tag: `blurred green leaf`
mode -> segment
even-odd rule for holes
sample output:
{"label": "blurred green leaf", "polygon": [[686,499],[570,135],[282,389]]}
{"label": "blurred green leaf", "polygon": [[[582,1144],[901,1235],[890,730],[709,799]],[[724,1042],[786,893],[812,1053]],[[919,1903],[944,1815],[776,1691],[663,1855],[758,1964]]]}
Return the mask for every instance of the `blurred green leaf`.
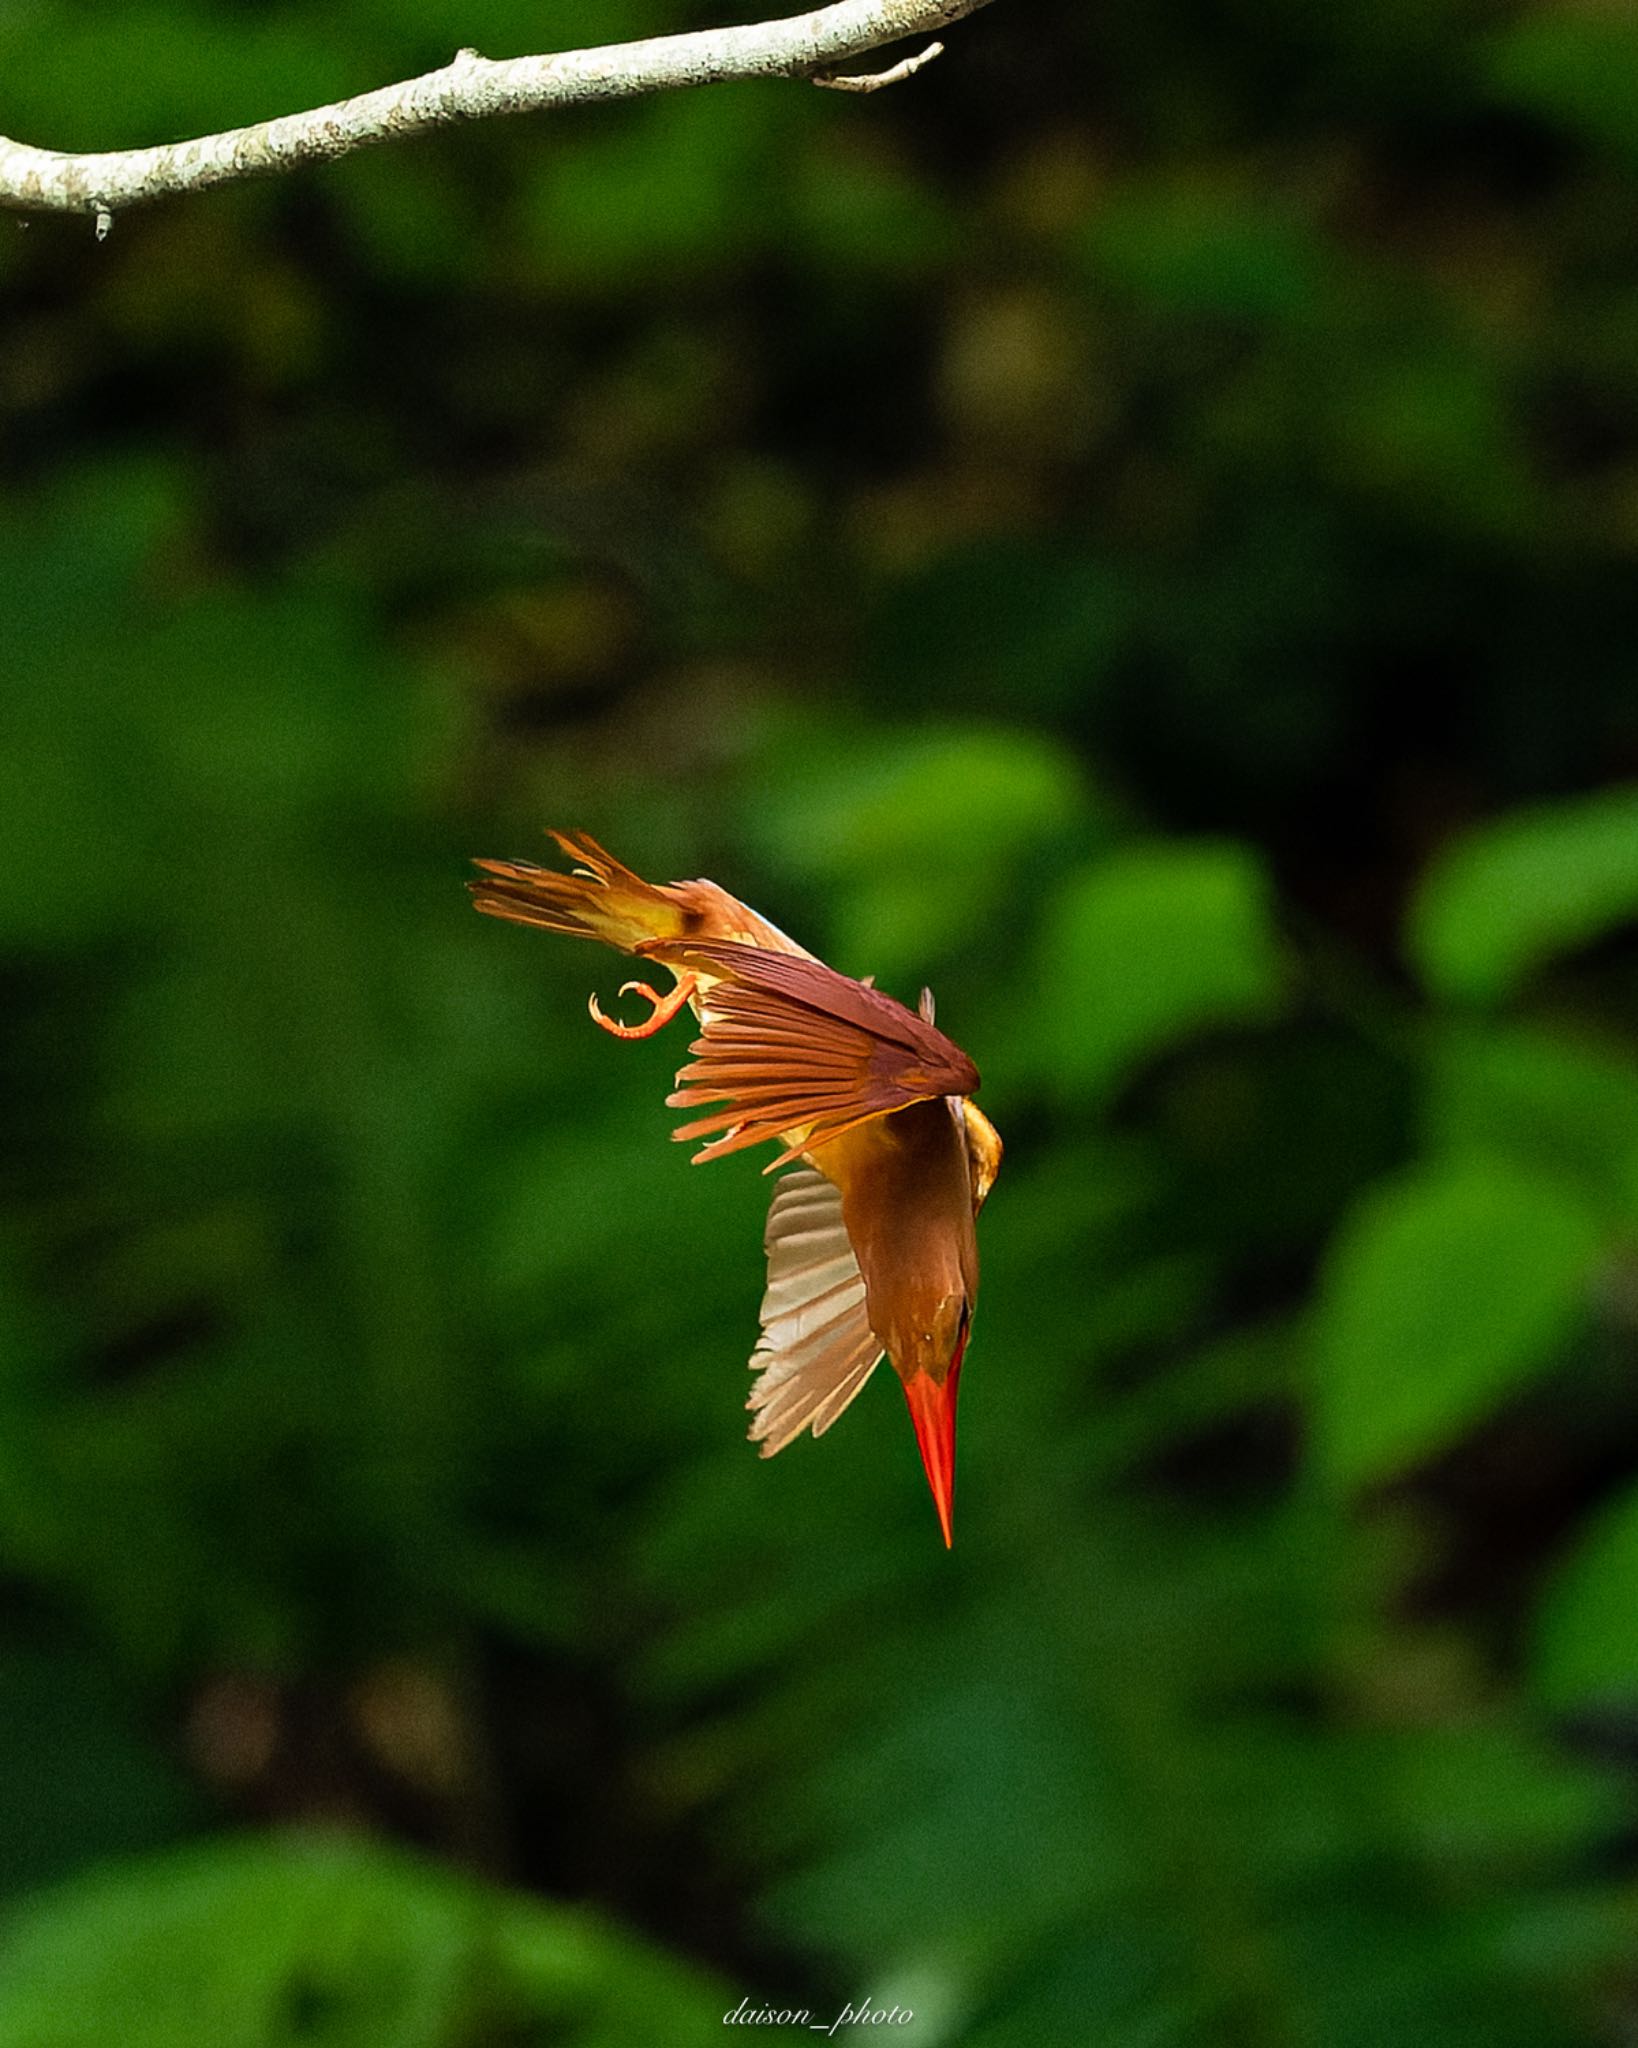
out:
{"label": "blurred green leaf", "polygon": [[1620,11],[1531,10],[1502,30],[1489,47],[1487,70],[1493,86],[1505,100],[1601,145],[1638,155],[1638,26]]}
{"label": "blurred green leaf", "polygon": [[5,617],[8,688],[0,704],[0,932],[34,944],[83,942],[141,909],[147,834],[142,810],[124,802],[133,768],[147,769],[152,735],[142,729],[142,692],[133,706],[130,679],[132,595],[153,558],[181,522],[177,480],[156,466],[124,463],[58,481],[53,493],[0,514],[0,613]]}
{"label": "blurred green leaf", "polygon": [[1071,1097],[1103,1094],[1119,1083],[1137,1063],[1212,1027],[1268,1020],[1279,1008],[1282,976],[1267,883],[1256,857],[1246,848],[1224,843],[1196,842],[1122,848],[1083,872],[1048,907],[1039,983],[1040,1051],[1058,1091]]}
{"label": "blurred green leaf", "polygon": [[1182,309],[1254,320],[1293,321],[1316,312],[1329,282],[1332,258],[1323,239],[1303,223],[1231,187],[1131,182],[1115,189],[1086,230],[1090,247],[1104,273],[1156,300]]}
{"label": "blurred green leaf", "polygon": [[1539,1693],[1555,1707],[1607,1707],[1629,1718],[1638,1708],[1638,1607],[1633,1594],[1638,1582],[1638,1490],[1628,1489],[1597,1515],[1548,1584],[1537,1613],[1532,1670]]}
{"label": "blurred green leaf", "polygon": [[1520,1719],[1519,1724],[1459,1725],[1393,1733],[1381,1741],[1385,1793],[1411,1847],[1441,1869],[1508,1873],[1542,1859],[1552,1862],[1599,1833],[1612,1835],[1626,1817],[1616,1774],[1597,1770],[1559,1751]]}
{"label": "blurred green leaf", "polygon": [[1483,533],[1516,534],[1529,530],[1533,484],[1528,466],[1520,460],[1508,385],[1501,368],[1467,335],[1451,333],[1419,304],[1414,287],[1403,287],[1383,346],[1345,352],[1347,371],[1326,381],[1323,395],[1338,462],[1373,497],[1400,506],[1405,517]]}
{"label": "blurred green leaf", "polygon": [[0,2048],[96,2048],[115,2039],[129,2048],[299,2048],[466,2048],[475,2041],[544,2037],[580,2048],[622,2048],[639,2039],[703,2043],[719,2039],[723,1992],[580,1916],[487,1890],[392,1851],[346,1839],[295,1838],[212,1842],[160,1862],[134,1863],[44,1897],[0,1928]]}
{"label": "blurred green leaf", "polygon": [[[751,195],[767,191],[766,167],[774,148],[778,115],[770,98],[743,96],[727,111],[709,95],[680,91],[622,107],[597,133],[586,132],[541,156],[532,173],[527,225],[559,287],[625,295],[659,270],[722,269],[767,237],[772,225],[767,207],[754,204]],[[801,105],[785,111],[784,120],[813,118]]]}
{"label": "blurred green leaf", "polygon": [[[140,925],[168,890],[182,909],[204,892],[235,913],[269,914],[243,870],[249,841],[327,816],[333,826],[400,800],[438,716],[438,696],[367,643],[360,607],[328,585],[248,594],[221,587],[180,593],[167,590],[163,562],[175,511],[158,476],[139,467],[102,472],[0,526],[0,605],[7,615],[11,689],[0,709],[0,929],[25,937]],[[128,802],[133,778],[147,791],[148,807]],[[215,832],[208,859],[199,842]]]}
{"label": "blurred green leaf", "polygon": [[1497,1152],[1583,1188],[1615,1220],[1638,1221],[1638,1066],[1617,1044],[1498,1021],[1447,1020],[1434,1043],[1427,1120],[1433,1150],[1493,1158]]}
{"label": "blurred green leaf", "polygon": [[948,728],[903,736],[884,731],[868,744],[805,750],[801,773],[788,775],[772,796],[760,790],[752,828],[791,873],[828,884],[833,948],[840,962],[889,982],[930,959],[984,937],[1019,893],[1030,861],[1068,831],[1084,809],[1080,775],[1066,752],[1051,742],[1005,728]]}
{"label": "blurred green leaf", "polygon": [[1427,1166],[1368,1196],[1343,1228],[1329,1258],[1315,1320],[1315,1452],[1321,1468],[1334,1481],[1353,1486],[1389,1476],[1446,1445],[1486,1417],[1532,1375],[1551,1365],[1585,1311],[1588,1284],[1602,1234],[1585,1207],[1553,1180],[1498,1162],[1463,1160],[1446,1167]]}
{"label": "blurred green leaf", "polygon": [[790,199],[794,229],[816,263],[834,264],[853,292],[870,273],[900,279],[908,272],[926,271],[947,258],[960,237],[960,216],[943,203],[944,195],[903,167],[862,146],[866,139],[832,132],[816,136],[814,148],[799,155]]}
{"label": "blurred green leaf", "polygon": [[[480,245],[472,234],[446,160],[439,152],[364,152],[350,157],[328,174],[327,182],[370,246],[377,267],[383,275],[429,285],[449,282],[473,262]],[[482,34],[468,17],[463,31],[475,37]]]}
{"label": "blurred green leaf", "polygon": [[[673,0],[548,0],[544,9],[530,0],[475,0],[462,29],[484,55],[496,59],[548,49],[559,50],[634,39],[659,33],[678,25]],[[449,18],[442,0],[355,0],[349,11],[389,33],[400,35],[412,29],[441,50],[449,35]]]}
{"label": "blurred green leaf", "polygon": [[1556,806],[1502,818],[1460,842],[1437,861],[1424,879],[1411,914],[1409,949],[1426,983],[1436,994],[1462,1001],[1495,1002],[1516,992],[1530,973],[1558,954],[1574,950],[1638,915],[1638,789],[1621,788]]}
{"label": "blurred green leaf", "polygon": [[92,13],[58,0],[37,0],[0,13],[0,62],[16,84],[9,114],[48,147],[67,150],[132,148],[266,119],[330,101],[389,82],[366,72],[346,17],[331,10],[286,7],[272,20],[248,12],[224,14],[196,0],[119,0]]}

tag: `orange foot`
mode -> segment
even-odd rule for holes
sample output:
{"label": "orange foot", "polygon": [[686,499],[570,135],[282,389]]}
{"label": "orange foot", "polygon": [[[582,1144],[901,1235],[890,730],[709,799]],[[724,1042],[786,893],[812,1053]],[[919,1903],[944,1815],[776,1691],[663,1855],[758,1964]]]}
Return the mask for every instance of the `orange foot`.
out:
{"label": "orange foot", "polygon": [[604,1014],[594,993],[589,997],[588,1008],[595,1022],[612,1035],[625,1040],[645,1039],[654,1035],[677,1015],[695,992],[696,978],[690,971],[681,975],[672,991],[662,997],[647,982],[631,981],[622,985],[619,994],[635,993],[645,998],[651,1005],[651,1015],[640,1024],[626,1025]]}

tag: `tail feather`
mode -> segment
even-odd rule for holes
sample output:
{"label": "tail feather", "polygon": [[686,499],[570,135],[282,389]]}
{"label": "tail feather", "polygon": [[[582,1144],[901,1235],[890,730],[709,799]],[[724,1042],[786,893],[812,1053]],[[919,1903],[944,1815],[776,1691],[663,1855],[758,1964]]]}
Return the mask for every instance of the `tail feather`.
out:
{"label": "tail feather", "polygon": [[586,937],[627,952],[683,934],[686,919],[669,891],[648,883],[613,858],[586,833],[552,831],[551,836],[579,865],[568,875],[524,862],[477,859],[482,878],[469,883],[477,909],[490,915],[568,935]]}

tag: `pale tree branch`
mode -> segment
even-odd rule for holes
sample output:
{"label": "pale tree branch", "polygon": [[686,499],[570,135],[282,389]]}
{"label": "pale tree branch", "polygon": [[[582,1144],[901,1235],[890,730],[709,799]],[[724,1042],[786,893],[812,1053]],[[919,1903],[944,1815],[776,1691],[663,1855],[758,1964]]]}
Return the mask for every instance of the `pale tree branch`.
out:
{"label": "pale tree branch", "polygon": [[900,40],[934,33],[975,12],[990,0],[838,0],[787,19],[680,34],[580,51],[490,61],[467,49],[438,71],[321,108],[206,137],[145,148],[86,154],[61,153],[0,138],[0,206],[24,212],[83,213],[104,237],[120,211],[170,196],[333,158],[374,143],[455,124],[734,81],[804,78],[843,90],[869,91],[911,76],[939,52],[937,42],[884,71],[849,75],[834,69]]}
{"label": "pale tree branch", "polygon": [[943,54],[944,44],[936,39],[918,51],[881,71],[856,74],[815,73],[811,80],[816,86],[856,93],[870,93],[904,81]]}

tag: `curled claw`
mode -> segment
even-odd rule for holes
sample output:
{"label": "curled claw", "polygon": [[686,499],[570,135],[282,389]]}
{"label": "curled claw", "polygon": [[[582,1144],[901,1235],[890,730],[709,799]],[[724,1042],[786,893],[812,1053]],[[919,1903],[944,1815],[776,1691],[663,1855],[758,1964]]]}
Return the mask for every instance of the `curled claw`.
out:
{"label": "curled claw", "polygon": [[647,982],[629,981],[621,986],[619,994],[635,993],[646,999],[651,1006],[651,1014],[640,1024],[627,1025],[607,1016],[601,1009],[595,992],[588,998],[588,1007],[592,1018],[601,1028],[620,1039],[637,1040],[653,1036],[677,1015],[695,992],[696,978],[692,973],[683,973],[670,992],[662,997]]}

